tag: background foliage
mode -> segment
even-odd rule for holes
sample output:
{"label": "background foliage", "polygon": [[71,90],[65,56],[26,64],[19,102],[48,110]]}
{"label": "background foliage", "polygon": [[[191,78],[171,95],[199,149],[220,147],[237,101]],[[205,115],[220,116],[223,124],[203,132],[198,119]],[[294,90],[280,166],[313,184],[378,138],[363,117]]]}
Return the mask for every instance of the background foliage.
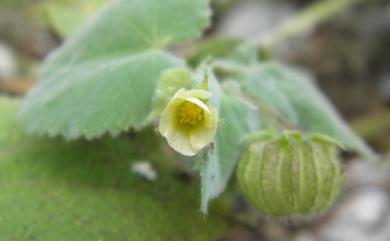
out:
{"label": "background foliage", "polygon": [[[107,137],[93,142],[80,141],[68,143],[58,139],[37,138],[26,136],[22,127],[16,122],[16,111],[20,105],[18,100],[0,98],[0,126],[1,130],[0,139],[0,209],[1,223],[0,230],[1,238],[7,240],[53,240],[57,239],[77,241],[92,240],[190,240],[212,240],[221,235],[227,228],[223,210],[219,210],[206,219],[198,213],[198,185],[187,183],[180,178],[180,171],[170,163],[169,158],[161,149],[159,140],[155,138],[153,131],[148,130],[133,135],[116,138]],[[148,182],[140,176],[131,173],[132,163],[140,160],[149,161],[159,173],[158,181]]]}
{"label": "background foliage", "polygon": [[[26,136],[22,126],[16,123],[15,113],[19,107],[19,100],[2,99],[2,108],[8,109],[0,117],[4,121],[0,128],[0,161],[4,167],[0,184],[5,193],[1,197],[0,222],[7,219],[6,225],[0,227],[0,235],[6,233],[10,238],[29,239],[29,232],[39,238],[55,238],[56,230],[64,233],[71,229],[90,237],[133,237],[130,233],[152,239],[157,237],[142,232],[150,223],[163,238],[176,235],[186,240],[189,234],[196,240],[214,239],[226,230],[226,220],[240,227],[228,235],[234,240],[252,240],[259,236],[267,240],[275,240],[274,231],[283,233],[283,240],[291,239],[302,231],[316,236],[337,235],[355,236],[346,230],[355,230],[363,240],[381,240],[379,233],[386,233],[385,217],[368,228],[368,220],[356,222],[368,209],[373,216],[386,216],[386,208],[370,208],[387,205],[388,201],[379,198],[388,188],[388,170],[385,162],[379,167],[364,160],[373,158],[372,152],[341,118],[323,93],[330,96],[332,101],[348,120],[358,119],[352,126],[382,153],[388,151],[388,87],[388,23],[385,11],[388,1],[345,0],[340,2],[301,0],[212,0],[212,22],[207,1],[119,1],[98,11],[105,1],[43,0],[32,1],[6,0],[0,2],[0,94],[21,96],[35,84],[21,114],[23,123],[31,132],[45,136],[62,136],[51,139]],[[359,152],[361,157],[344,156],[348,185],[340,202],[324,219],[318,219],[313,229],[294,227],[294,231],[281,225],[259,221],[254,213],[237,194],[232,176],[244,146],[241,141],[249,132],[265,129],[273,130],[296,129],[308,133],[317,132],[335,137],[346,145],[348,151]],[[158,116],[170,96],[180,87],[188,88],[209,79],[209,88],[214,94],[211,104],[219,107],[221,119],[218,133],[212,145],[192,160],[175,155],[167,146],[160,147],[161,138],[152,130],[158,122]],[[139,160],[150,161],[161,175],[156,183],[149,183],[130,172],[132,163]],[[21,67],[16,74],[3,75],[4,44],[15,51],[16,61]],[[224,211],[212,209],[204,221],[199,207],[205,214],[209,201],[224,193],[234,210]],[[63,42],[67,42],[44,62],[44,75],[35,75],[44,55]],[[353,194],[363,192],[362,197],[371,200],[369,208],[348,204],[358,198]],[[190,229],[181,214],[194,219],[194,228]],[[282,65],[278,60],[296,64],[301,67]],[[354,210],[343,219],[338,217],[350,209]],[[262,33],[278,41],[267,42]],[[281,8],[287,20],[277,17]],[[366,194],[372,188],[379,195]],[[189,12],[185,4],[191,4],[193,11]],[[215,230],[208,226],[221,226],[221,230]],[[97,15],[81,23],[96,11]],[[149,214],[150,209],[162,219]],[[238,32],[232,39],[229,31]],[[312,73],[301,71],[302,65]],[[91,227],[82,232],[80,226]],[[45,224],[37,225],[38,220],[44,220]],[[251,12],[255,12],[255,20],[251,19]],[[336,229],[334,233],[322,227]],[[145,210],[138,202],[147,204]],[[157,145],[158,151],[149,153]],[[242,23],[235,31],[236,22]],[[215,201],[220,210],[221,201]],[[180,173],[183,167],[188,174]],[[61,140],[72,139],[70,143]],[[232,192],[224,191],[230,187]]]}

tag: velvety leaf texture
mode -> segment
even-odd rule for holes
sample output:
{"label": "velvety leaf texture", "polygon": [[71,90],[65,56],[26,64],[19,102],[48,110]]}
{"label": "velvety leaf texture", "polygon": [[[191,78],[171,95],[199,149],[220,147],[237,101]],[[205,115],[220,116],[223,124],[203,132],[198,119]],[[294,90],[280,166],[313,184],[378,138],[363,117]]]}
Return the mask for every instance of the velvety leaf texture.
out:
{"label": "velvety leaf texture", "polygon": [[24,102],[20,115],[22,119],[27,125],[29,131],[40,134],[61,135],[69,139],[73,139],[83,136],[89,139],[100,136],[106,132],[115,135],[131,127],[140,128],[145,125],[145,121],[151,110],[153,98],[158,80],[162,73],[170,68],[184,66],[183,62],[162,49],[169,45],[178,44],[196,37],[200,36],[201,32],[207,25],[210,11],[207,0],[168,0],[164,1],[156,0],[114,0],[93,17],[62,46],[49,57],[43,69],[41,79],[37,86],[32,90]]}
{"label": "velvety leaf texture", "polygon": [[290,122],[298,127],[310,132],[324,134],[328,135],[343,143],[349,148],[357,151],[370,158],[374,158],[373,154],[369,147],[356,135],[342,119],[326,97],[317,88],[309,77],[284,65],[272,62],[255,65],[251,70],[243,74],[241,84],[243,92],[255,99],[271,107]]}
{"label": "velvety leaf texture", "polygon": [[[63,142],[62,140],[30,137],[25,135],[16,120],[16,109],[20,106],[18,101],[0,98],[0,234],[1,240],[35,241],[51,241],[55,240],[70,241],[102,240],[173,241],[193,241],[216,240],[226,231],[227,225],[223,218],[223,213],[216,211],[205,220],[203,215],[197,211],[198,205],[198,186],[184,182],[176,175],[178,170],[168,163],[169,157],[165,155],[160,146],[161,139],[154,137],[154,130],[146,130],[136,134],[115,138],[107,137],[92,141]],[[134,161],[149,161],[158,173],[158,179],[152,183],[142,177],[131,172]]]}

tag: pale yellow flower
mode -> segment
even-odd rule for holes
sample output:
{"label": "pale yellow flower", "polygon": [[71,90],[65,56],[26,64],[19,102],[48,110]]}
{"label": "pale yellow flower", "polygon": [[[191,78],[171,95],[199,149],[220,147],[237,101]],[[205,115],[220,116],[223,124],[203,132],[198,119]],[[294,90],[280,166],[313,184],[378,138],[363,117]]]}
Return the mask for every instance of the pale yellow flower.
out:
{"label": "pale yellow flower", "polygon": [[217,109],[204,103],[213,95],[209,91],[196,89],[188,90],[180,89],[175,94],[162,113],[159,126],[159,130],[162,136],[166,138],[169,145],[178,152],[184,155],[191,156],[195,155],[203,148],[210,144],[214,137],[217,129],[218,121]]}

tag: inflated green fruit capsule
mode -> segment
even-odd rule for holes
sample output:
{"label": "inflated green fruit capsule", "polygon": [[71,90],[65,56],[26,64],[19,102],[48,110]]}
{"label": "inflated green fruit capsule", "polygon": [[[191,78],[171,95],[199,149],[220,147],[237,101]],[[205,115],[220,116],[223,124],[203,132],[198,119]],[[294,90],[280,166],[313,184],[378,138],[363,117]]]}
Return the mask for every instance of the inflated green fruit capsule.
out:
{"label": "inflated green fruit capsule", "polygon": [[239,162],[237,170],[237,174],[240,186],[244,194],[260,213],[266,216],[278,218],[297,218],[308,217],[319,214],[330,208],[342,189],[344,182],[344,178],[338,156],[338,152],[341,146],[338,142],[329,137],[317,135],[316,136],[304,137],[300,132],[286,132],[282,135],[276,136],[265,135],[248,145],[247,149]]}

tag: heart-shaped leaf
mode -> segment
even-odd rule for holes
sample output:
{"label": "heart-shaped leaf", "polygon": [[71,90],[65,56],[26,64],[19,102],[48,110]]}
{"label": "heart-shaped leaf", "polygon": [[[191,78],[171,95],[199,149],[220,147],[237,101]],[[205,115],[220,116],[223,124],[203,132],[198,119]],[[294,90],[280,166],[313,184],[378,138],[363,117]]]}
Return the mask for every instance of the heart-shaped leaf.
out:
{"label": "heart-shaped leaf", "polygon": [[89,139],[100,136],[106,132],[115,135],[131,127],[140,128],[145,125],[145,121],[152,108],[152,99],[154,95],[158,79],[165,70],[184,65],[182,61],[164,51],[163,48],[172,44],[178,44],[198,36],[208,23],[209,9],[208,0],[168,0],[164,1],[156,0],[119,0],[112,2],[93,17],[60,48],[48,58],[42,73],[41,80],[28,96],[24,102],[21,112],[21,118],[27,125],[29,131],[40,134],[61,135],[69,139],[73,139],[83,136]]}

